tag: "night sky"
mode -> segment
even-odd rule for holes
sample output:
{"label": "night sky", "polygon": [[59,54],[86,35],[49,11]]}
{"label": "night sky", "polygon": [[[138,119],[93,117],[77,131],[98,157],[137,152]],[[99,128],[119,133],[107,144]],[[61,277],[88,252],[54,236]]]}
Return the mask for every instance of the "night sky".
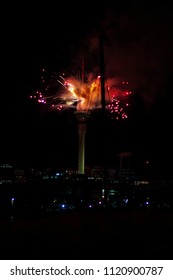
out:
{"label": "night sky", "polygon": [[[1,134],[0,159],[13,160],[23,164],[39,166],[44,163],[46,165],[56,164],[68,167],[75,167],[77,160],[77,141],[76,120],[71,112],[58,113],[49,111],[38,104],[31,104],[29,97],[39,86],[40,72],[43,67],[50,73],[55,72],[60,73],[64,71],[75,74],[79,72],[81,65],[81,55],[85,57],[85,71],[99,71],[99,37],[102,33],[104,37],[105,63],[105,78],[115,78],[128,81],[133,93],[128,119],[124,121],[110,121],[107,127],[107,136],[106,141],[107,152],[110,156],[109,164],[114,166],[118,152],[132,151],[142,160],[150,160],[157,172],[171,173],[171,166],[173,151],[172,145],[173,139],[172,133],[173,69],[173,22],[171,4],[167,1],[144,1],[133,1],[115,1],[111,4],[105,3],[94,5],[88,2],[74,3],[70,4],[57,2],[51,4],[47,1],[37,6],[28,2],[23,4],[5,7],[2,12],[4,16],[1,38]],[[98,165],[102,156],[102,126],[98,117],[93,115],[89,122],[86,140],[87,164],[92,165]]]}

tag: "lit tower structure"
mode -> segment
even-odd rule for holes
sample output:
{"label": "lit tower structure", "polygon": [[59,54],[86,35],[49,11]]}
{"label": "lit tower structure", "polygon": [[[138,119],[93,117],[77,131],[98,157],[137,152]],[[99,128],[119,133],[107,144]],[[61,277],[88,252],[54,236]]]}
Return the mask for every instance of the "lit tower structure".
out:
{"label": "lit tower structure", "polygon": [[[105,192],[105,196],[106,198],[107,180],[107,151],[105,147],[107,147],[107,141],[106,137],[107,133],[107,121],[109,120],[107,112],[112,113],[112,118],[121,119],[127,118],[127,117],[125,108],[129,105],[126,99],[131,92],[123,89],[119,85],[119,80],[115,78],[107,79],[105,84],[105,72],[104,49],[104,37],[102,33],[99,38],[100,58],[100,75],[95,76],[94,73],[88,73],[85,76],[84,59],[82,56],[82,63],[81,80],[74,76],[70,76],[65,78],[64,74],[57,77],[57,75],[53,75],[54,83],[49,86],[46,85],[43,73],[42,74],[42,80],[43,86],[42,90],[37,90],[33,97],[31,94],[30,98],[36,99],[39,103],[48,104],[49,108],[60,111],[70,108],[76,109],[74,113],[78,122],[78,134],[79,138],[78,161],[78,174],[85,174],[85,137],[87,125],[87,121],[90,115],[93,110],[101,108],[100,120],[102,127],[102,134],[100,141],[102,145],[101,150],[103,161]],[[63,91],[57,94],[57,82],[63,87]],[[122,85],[127,85],[129,82],[122,82]],[[45,73],[45,68],[41,70]],[[54,89],[55,86],[55,93],[52,93]]]}
{"label": "lit tower structure", "polygon": [[85,137],[87,125],[87,120],[90,114],[90,112],[88,111],[80,111],[80,110],[75,112],[78,122],[78,146],[79,144],[78,153],[78,174],[84,174],[85,172]]}
{"label": "lit tower structure", "polygon": [[[87,125],[87,121],[90,114],[90,112],[85,108],[84,110],[83,108],[81,104],[82,104],[82,100],[80,100],[77,106],[77,111],[75,111],[75,114],[77,118],[78,122],[78,174],[85,174],[85,138]],[[84,73],[84,58],[82,55],[82,83],[84,83],[84,78],[85,80]]]}

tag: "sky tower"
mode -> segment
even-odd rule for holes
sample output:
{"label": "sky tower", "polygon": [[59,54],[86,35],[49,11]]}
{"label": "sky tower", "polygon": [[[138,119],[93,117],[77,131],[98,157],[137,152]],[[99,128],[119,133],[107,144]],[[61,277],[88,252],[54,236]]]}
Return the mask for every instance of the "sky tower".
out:
{"label": "sky tower", "polygon": [[[80,102],[82,102],[82,100],[81,100],[78,105],[77,110],[75,113],[76,116],[78,121],[78,174],[85,174],[85,137],[87,125],[87,121],[90,114],[90,113],[87,109],[83,110],[81,105],[80,107]],[[82,55],[82,82],[84,83],[85,76],[84,71],[84,58]]]}
{"label": "sky tower", "polygon": [[[84,107],[82,97],[81,99],[77,105],[77,111],[75,112],[78,122],[78,174],[85,174],[85,137],[87,125],[87,121],[90,114],[90,113],[88,109],[89,108],[89,104],[88,103],[88,107]],[[103,36],[100,36],[99,40],[100,46],[100,67],[101,81],[100,79],[101,85],[101,104],[103,119],[103,138],[105,139],[105,70],[104,57]],[[85,82],[85,77],[84,62],[84,58],[82,55],[82,69],[81,73],[82,81],[83,85]],[[103,153],[104,169],[104,174],[105,172],[105,152],[104,152]],[[105,145],[105,141],[104,141],[103,145],[104,146]],[[103,152],[104,148],[104,147],[103,148]]]}
{"label": "sky tower", "polygon": [[90,114],[90,112],[88,111],[77,111],[75,112],[78,122],[78,174],[85,174],[85,137],[87,125],[87,120]]}

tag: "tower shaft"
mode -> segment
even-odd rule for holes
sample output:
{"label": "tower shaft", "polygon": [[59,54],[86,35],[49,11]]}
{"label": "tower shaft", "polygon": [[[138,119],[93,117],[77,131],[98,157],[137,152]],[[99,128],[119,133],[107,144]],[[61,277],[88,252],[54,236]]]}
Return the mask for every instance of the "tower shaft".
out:
{"label": "tower shaft", "polygon": [[85,141],[86,127],[86,123],[80,123],[79,121],[78,126],[79,143],[79,148],[78,152],[79,150],[78,159],[78,174],[84,174],[85,172]]}
{"label": "tower shaft", "polygon": [[78,120],[78,140],[79,138],[78,145],[78,174],[85,174],[85,139],[87,124],[87,120],[89,116],[89,112],[87,111],[79,111],[75,112],[75,113]]}

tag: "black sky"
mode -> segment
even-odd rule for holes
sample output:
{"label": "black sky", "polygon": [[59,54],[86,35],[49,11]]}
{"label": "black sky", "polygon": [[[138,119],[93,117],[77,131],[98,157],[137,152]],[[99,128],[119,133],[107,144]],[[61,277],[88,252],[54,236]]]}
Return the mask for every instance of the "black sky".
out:
{"label": "black sky", "polygon": [[[50,161],[57,161],[70,164],[76,161],[77,137],[75,130],[76,123],[73,116],[66,114],[58,117],[28,103],[28,96],[33,93],[38,86],[40,75],[40,70],[43,66],[50,71],[70,71],[75,73],[76,69],[80,69],[81,55],[85,55],[85,64],[86,70],[99,71],[99,54],[98,39],[101,32],[104,36],[106,78],[126,79],[132,87],[133,95],[130,116],[127,123],[110,123],[111,129],[108,140],[109,153],[112,163],[118,152],[126,150],[133,150],[144,158],[150,159],[155,162],[155,166],[162,169],[173,155],[172,142],[172,104],[173,84],[172,80],[173,68],[173,41],[172,34],[173,22],[171,4],[167,1],[137,1],[114,1],[110,4],[106,3],[100,3],[94,6],[90,3],[64,3],[46,1],[42,4],[35,5],[28,3],[5,7],[3,11],[4,15],[3,19],[1,39],[1,55],[2,59],[1,70],[2,85],[1,92],[1,139],[0,158],[11,158],[17,160],[35,162],[46,158]],[[88,161],[96,163],[101,150],[100,138],[94,126],[95,121],[99,130],[99,122],[93,120],[89,129],[90,136],[88,142]],[[168,162],[165,169],[169,166]],[[89,153],[92,149],[92,155]]]}

